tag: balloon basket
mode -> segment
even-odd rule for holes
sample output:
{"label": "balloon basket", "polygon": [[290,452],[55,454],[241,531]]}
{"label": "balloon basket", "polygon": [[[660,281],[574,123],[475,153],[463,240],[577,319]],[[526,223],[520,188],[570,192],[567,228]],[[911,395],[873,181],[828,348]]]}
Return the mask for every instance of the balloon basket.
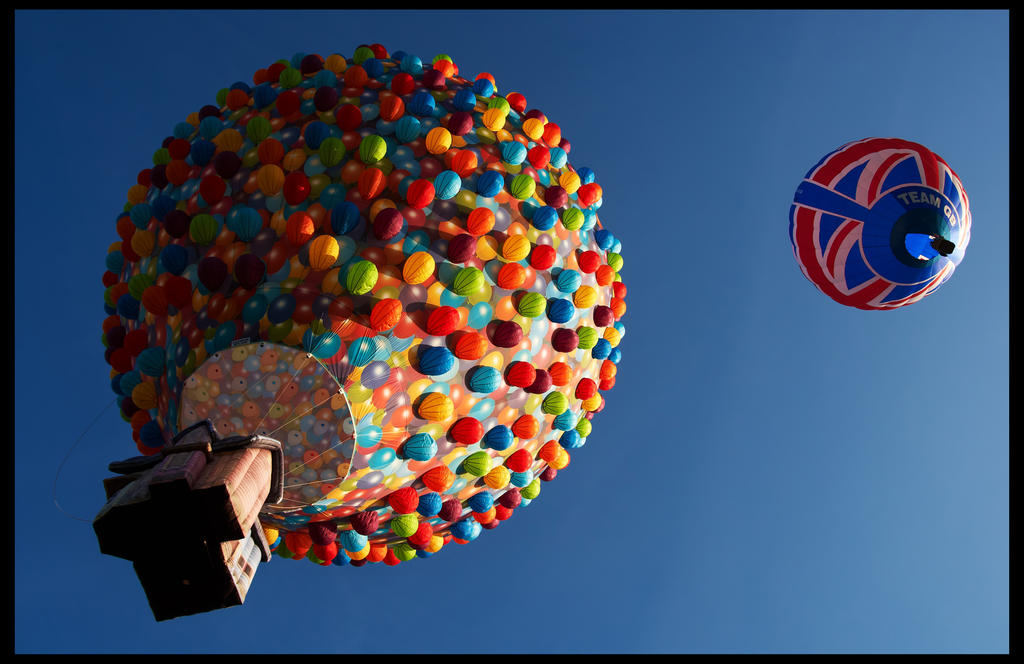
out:
{"label": "balloon basket", "polygon": [[281,443],[259,435],[219,438],[209,421],[202,421],[182,431],[159,455],[137,457],[109,464],[110,470],[120,475],[104,480],[108,500],[92,523],[102,553],[131,560],[157,621],[242,604],[259,563],[270,561],[270,549],[257,516],[265,503],[278,503],[283,496]]}

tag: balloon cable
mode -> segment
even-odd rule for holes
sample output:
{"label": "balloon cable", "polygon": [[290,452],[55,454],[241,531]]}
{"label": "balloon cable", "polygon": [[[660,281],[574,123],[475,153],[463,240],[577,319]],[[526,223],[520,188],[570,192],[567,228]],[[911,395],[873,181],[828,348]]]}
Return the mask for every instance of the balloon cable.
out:
{"label": "balloon cable", "polygon": [[61,506],[57,498],[57,486],[60,474],[64,465],[74,450],[89,431],[109,408],[118,400],[115,397],[103,407],[90,424],[86,427],[66,453],[59,465],[55,473],[52,490],[52,495],[53,501],[58,510],[65,514],[69,518],[87,523],[91,523],[92,519],[83,518],[69,513]]}

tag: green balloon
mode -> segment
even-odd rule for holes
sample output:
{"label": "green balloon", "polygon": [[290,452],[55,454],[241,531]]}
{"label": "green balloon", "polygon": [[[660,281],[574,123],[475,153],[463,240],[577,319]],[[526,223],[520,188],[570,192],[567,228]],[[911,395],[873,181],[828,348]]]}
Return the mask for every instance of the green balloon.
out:
{"label": "green balloon", "polygon": [[246,125],[246,137],[256,145],[268,137],[272,132],[272,128],[269,120],[262,116],[258,115],[251,118]]}
{"label": "green balloon", "polygon": [[519,200],[525,200],[533,196],[536,188],[536,182],[528,173],[520,173],[513,178],[510,188],[512,195]]}
{"label": "green balloon", "polygon": [[146,274],[137,274],[129,279],[128,284],[128,290],[132,297],[141,301],[143,291],[150,286],[154,284],[154,279]]}
{"label": "green balloon", "polygon": [[191,221],[189,231],[190,238],[197,244],[204,245],[212,243],[220,231],[220,223],[212,215],[203,213],[195,216]]}
{"label": "green balloon", "polygon": [[301,72],[293,67],[287,67],[280,73],[279,80],[279,84],[282,88],[287,89],[297,86],[302,83],[302,76]]}
{"label": "green balloon", "polygon": [[592,429],[591,421],[585,418],[581,418],[577,424],[575,428],[577,432],[582,438],[586,438],[590,433]]}
{"label": "green balloon", "polygon": [[229,88],[221,88],[217,93],[215,98],[218,106],[225,106],[226,104],[227,96],[229,92]]}
{"label": "green balloon", "polygon": [[268,339],[273,342],[277,343],[282,341],[291,333],[293,326],[291,318],[280,323],[272,325],[268,328]]}
{"label": "green balloon", "polygon": [[535,499],[540,494],[541,487],[539,478],[535,478],[532,482],[525,487],[520,489],[520,494],[523,498],[531,500]]}
{"label": "green balloon", "polygon": [[537,318],[545,312],[546,308],[546,299],[541,293],[535,292],[528,292],[522,296],[517,304],[517,313],[526,318]]}
{"label": "green balloon", "polygon": [[368,59],[376,57],[373,50],[366,46],[359,46],[354,52],[352,57],[354,64],[360,64]]}
{"label": "green balloon", "polygon": [[154,165],[165,165],[170,163],[171,159],[169,152],[167,148],[160,148],[154,152],[153,157],[153,161]]}
{"label": "green balloon", "polygon": [[377,281],[378,277],[378,271],[376,265],[372,262],[368,260],[360,260],[350,266],[347,272],[346,279],[346,286],[349,291],[356,295],[360,295],[370,292]]}
{"label": "green balloon", "polygon": [[322,141],[318,150],[321,162],[324,166],[331,167],[341,163],[346,151],[344,144],[340,138],[331,136]]}
{"label": "green balloon", "polygon": [[490,98],[487,105],[488,109],[495,108],[501,109],[506,115],[511,109],[510,105],[504,97],[495,96]]}
{"label": "green balloon", "polygon": [[598,340],[598,335],[596,329],[586,326],[581,326],[576,330],[578,337],[578,348],[585,350],[593,348],[596,344]]}
{"label": "green balloon", "polygon": [[568,231],[577,230],[582,227],[585,220],[582,210],[576,207],[571,207],[562,214],[562,224]]}
{"label": "green balloon", "polygon": [[392,549],[398,559],[404,562],[416,557],[416,550],[407,542],[398,542]]}
{"label": "green balloon", "polygon": [[481,450],[466,457],[462,462],[462,466],[465,472],[477,477],[481,477],[487,474],[491,468],[491,457],[487,452]]}
{"label": "green balloon", "polygon": [[560,392],[554,391],[546,395],[541,404],[541,408],[544,413],[556,416],[565,411],[568,407],[568,401],[566,396]]}
{"label": "green balloon", "polygon": [[485,282],[484,273],[476,267],[464,267],[457,272],[452,283],[451,290],[457,295],[465,297],[473,294],[479,291],[483,286]]}
{"label": "green balloon", "polygon": [[387,145],[384,139],[380,136],[372,134],[365,137],[360,144],[359,149],[360,158],[366,165],[375,164],[386,156]]}
{"label": "green balloon", "polygon": [[419,518],[414,514],[402,514],[393,516],[390,522],[390,527],[393,533],[401,537],[408,537],[415,534],[419,526]]}
{"label": "green balloon", "polygon": [[259,164],[259,157],[257,148],[252,148],[244,152],[242,159],[242,166],[246,168],[253,168]]}

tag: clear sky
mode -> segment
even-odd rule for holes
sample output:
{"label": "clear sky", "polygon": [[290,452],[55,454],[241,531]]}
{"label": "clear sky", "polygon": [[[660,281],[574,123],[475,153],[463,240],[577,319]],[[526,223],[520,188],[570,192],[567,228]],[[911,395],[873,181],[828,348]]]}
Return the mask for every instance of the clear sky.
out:
{"label": "clear sky", "polygon": [[[381,12],[15,11],[14,109],[15,420],[13,573],[15,651],[23,653],[221,652],[320,653],[879,653],[1007,653],[1009,646],[1009,455],[1008,280],[1009,15],[1007,11],[722,12],[706,11],[393,11]],[[618,378],[585,446],[534,503],[476,541],[397,566],[323,567],[276,557],[260,567],[243,607],[156,623],[129,562],[100,554],[89,522],[103,504],[107,462],[137,454],[128,426],[115,412],[101,340],[104,259],[128,190],[172,128],[232,83],[295,53],[344,54],[375,41],[429,59],[446,52],[468,78],[490,71],[501,93],[517,90],[558,125],[571,142],[570,163],[593,168],[605,194],[599,218],[621,239],[628,306]],[[842,307],[816,290],[799,272],[787,236],[789,206],[799,180],[824,154],[849,141],[875,135],[920,141],[943,157],[961,177],[970,200],[974,224],[970,246],[954,277],[935,294],[898,312],[869,312]]]}

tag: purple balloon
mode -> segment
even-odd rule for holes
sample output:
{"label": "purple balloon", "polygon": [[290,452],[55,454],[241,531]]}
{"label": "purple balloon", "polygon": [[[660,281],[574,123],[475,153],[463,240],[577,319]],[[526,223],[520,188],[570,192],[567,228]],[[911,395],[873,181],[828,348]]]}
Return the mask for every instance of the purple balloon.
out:
{"label": "purple balloon", "polygon": [[238,257],[235,263],[235,279],[244,289],[250,289],[254,288],[261,283],[265,276],[266,272],[266,266],[262,259],[251,253],[247,253]]}
{"label": "purple balloon", "polygon": [[207,256],[200,260],[197,267],[197,274],[200,281],[210,292],[217,291],[223,284],[228,274],[227,265],[219,258]]}
{"label": "purple balloon", "polygon": [[463,263],[471,259],[476,254],[477,239],[472,235],[468,233],[462,233],[450,239],[447,251],[448,259],[453,263]]}

